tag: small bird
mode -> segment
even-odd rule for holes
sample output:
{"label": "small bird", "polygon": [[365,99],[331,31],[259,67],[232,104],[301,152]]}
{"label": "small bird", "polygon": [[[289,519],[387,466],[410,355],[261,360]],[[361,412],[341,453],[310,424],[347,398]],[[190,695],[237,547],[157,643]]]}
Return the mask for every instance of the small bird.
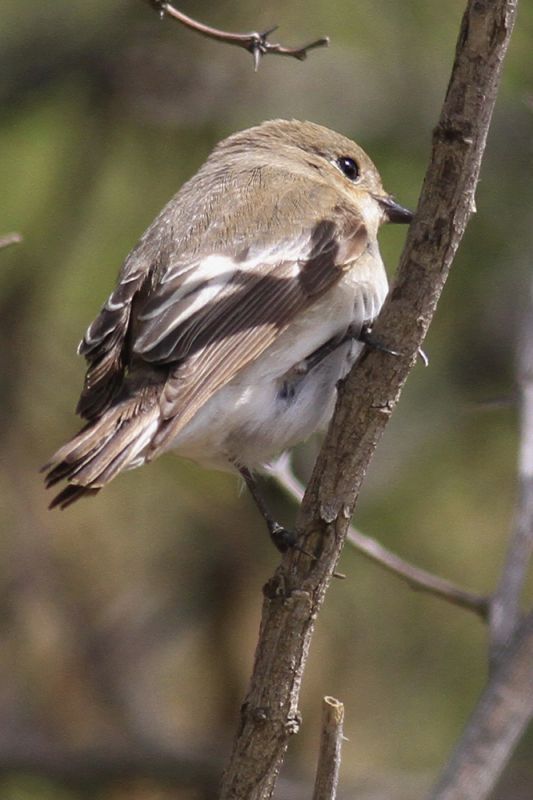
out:
{"label": "small bird", "polygon": [[384,191],[378,171],[364,151],[350,139],[312,122],[273,120],[233,135],[218,144],[205,163],[161,211],[124,262],[115,287],[78,347],[88,364],[77,412],[87,423],[73,439],[57,451],[45,468],[48,488],[65,479],[68,483],[49,505],[64,508],[77,499],[95,493],[122,471],[140,466],[169,450],[210,468],[240,471],[265,517],[273,540],[282,551],[288,546],[287,532],[271,518],[257,491],[253,471],[328,424],[334,410],[337,382],[347,374],[369,336],[365,335],[383,303],[389,287],[376,237],[383,222],[409,223],[413,215]]}

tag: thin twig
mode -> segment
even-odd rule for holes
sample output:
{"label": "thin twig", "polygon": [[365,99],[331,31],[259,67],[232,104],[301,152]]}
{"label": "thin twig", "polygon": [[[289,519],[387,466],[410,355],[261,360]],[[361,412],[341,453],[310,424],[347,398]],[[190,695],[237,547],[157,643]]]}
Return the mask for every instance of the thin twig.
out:
{"label": "thin twig", "polygon": [[0,249],[8,247],[12,245],[22,243],[22,235],[16,232],[13,232],[5,235],[0,236]]}
{"label": "thin twig", "polygon": [[313,800],[335,800],[338,782],[341,759],[341,751],[343,738],[344,706],[340,701],[332,697],[327,696],[323,698],[321,739],[313,797]]}
{"label": "thin twig", "polygon": [[499,583],[491,603],[490,619],[491,641],[491,662],[493,667],[505,652],[506,646],[511,640],[520,621],[520,597],[527,574],[533,550],[533,286],[532,284],[530,301],[524,319],[520,337],[518,359],[518,382],[520,401],[520,426],[521,430],[518,475],[518,498],[514,526]]}
{"label": "thin twig", "polygon": [[[488,619],[490,599],[486,597],[462,588],[452,582],[419,568],[390,551],[373,538],[365,535],[350,524],[346,540],[363,555],[371,561],[407,583],[412,589],[425,592],[475,613],[484,621]],[[304,488],[292,471],[289,457],[285,454],[271,464],[268,471],[288,493],[301,503],[304,493]]]}
{"label": "thin twig", "polygon": [[255,72],[258,69],[262,56],[272,54],[292,57],[301,61],[305,60],[310,50],[329,45],[329,37],[325,36],[299,47],[287,47],[279,43],[270,43],[267,37],[279,27],[275,25],[263,33],[253,32],[242,34],[224,31],[212,27],[191,18],[164,0],[147,0],[158,12],[161,18],[167,15],[175,19],[186,27],[208,38],[243,48],[252,54]]}

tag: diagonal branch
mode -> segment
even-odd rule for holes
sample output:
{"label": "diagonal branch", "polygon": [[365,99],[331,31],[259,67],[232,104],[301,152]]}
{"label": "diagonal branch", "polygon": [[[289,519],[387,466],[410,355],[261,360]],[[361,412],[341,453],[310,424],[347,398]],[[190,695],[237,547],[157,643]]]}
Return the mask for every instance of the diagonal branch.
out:
{"label": "diagonal branch", "polygon": [[[484,621],[488,619],[490,600],[486,597],[462,588],[452,582],[419,568],[390,551],[373,538],[365,535],[350,524],[348,531],[346,541],[371,561],[407,583],[412,589],[425,592],[475,613]],[[269,472],[292,497],[301,502],[304,495],[304,487],[295,476],[288,458],[285,454],[269,467]]]}
{"label": "diagonal branch", "polygon": [[272,43],[268,41],[268,36],[276,30],[278,26],[274,26],[262,33],[254,32],[243,34],[224,31],[212,27],[191,18],[164,0],[147,0],[159,13],[161,18],[167,15],[175,19],[186,27],[206,37],[243,48],[252,54],[255,72],[258,68],[263,55],[273,54],[292,57],[301,61],[305,60],[310,50],[329,45],[329,37],[325,36],[299,47],[288,47],[278,43]]}
{"label": "diagonal branch", "polygon": [[406,356],[394,359],[379,351],[365,352],[340,389],[336,411],[307,490],[299,517],[303,547],[317,556],[315,561],[298,552],[289,552],[266,588],[260,632],[251,682],[241,714],[241,722],[221,788],[221,800],[265,800],[271,797],[289,739],[299,728],[298,696],[315,622],[348,532],[349,523],[369,463],[402,390],[432,318],[459,243],[474,208],[474,195],[502,68],[515,17],[516,0],[469,0],[462,22],[452,74],[437,128],[434,132],[432,154],[415,219],[410,230],[395,284],[375,328],[375,338],[393,345],[400,342]]}

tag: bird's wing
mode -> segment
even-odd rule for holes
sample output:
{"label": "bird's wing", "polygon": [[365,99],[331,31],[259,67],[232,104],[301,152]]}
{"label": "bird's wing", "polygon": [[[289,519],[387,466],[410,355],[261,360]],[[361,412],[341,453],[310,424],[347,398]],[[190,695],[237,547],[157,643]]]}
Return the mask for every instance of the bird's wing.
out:
{"label": "bird's wing", "polygon": [[153,442],[153,456],[175,437],[212,395],[269,347],[297,315],[338,282],[342,275],[366,249],[368,242],[367,231],[359,214],[337,206],[328,219],[319,220],[292,240],[285,240],[263,250],[253,248],[239,261],[226,256],[208,257],[189,272],[168,273],[155,290],[137,309],[133,350],[136,356],[155,365],[169,365],[170,369],[160,400],[162,422]]}

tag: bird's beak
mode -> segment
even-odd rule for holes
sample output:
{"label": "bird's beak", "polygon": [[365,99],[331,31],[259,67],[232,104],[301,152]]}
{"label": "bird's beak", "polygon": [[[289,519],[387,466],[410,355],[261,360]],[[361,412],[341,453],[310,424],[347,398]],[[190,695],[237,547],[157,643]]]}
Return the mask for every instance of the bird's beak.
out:
{"label": "bird's beak", "polygon": [[412,221],[414,214],[409,210],[399,204],[390,196],[375,196],[375,198],[384,211],[385,216],[385,220],[392,223],[407,224]]}

